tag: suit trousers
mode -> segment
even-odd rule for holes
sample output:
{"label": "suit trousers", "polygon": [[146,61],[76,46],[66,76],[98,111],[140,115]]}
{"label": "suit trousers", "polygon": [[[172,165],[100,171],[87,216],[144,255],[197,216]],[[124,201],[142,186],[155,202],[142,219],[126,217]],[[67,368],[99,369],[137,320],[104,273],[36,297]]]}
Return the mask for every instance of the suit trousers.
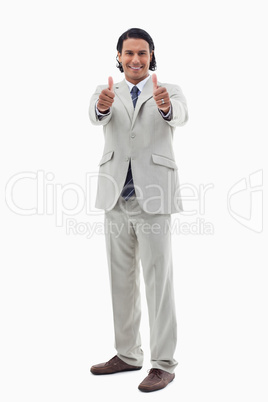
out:
{"label": "suit trousers", "polygon": [[115,347],[119,358],[128,364],[142,366],[143,362],[143,352],[141,348],[140,323],[141,317],[140,278],[140,261],[143,270],[150,329],[151,364],[153,368],[158,368],[173,373],[177,364],[174,356],[177,340],[177,327],[173,283],[173,274],[170,225],[171,221],[171,214],[148,214],[141,209],[135,196],[125,200],[121,195],[114,208],[105,212],[105,236],[111,291],[115,338]]}

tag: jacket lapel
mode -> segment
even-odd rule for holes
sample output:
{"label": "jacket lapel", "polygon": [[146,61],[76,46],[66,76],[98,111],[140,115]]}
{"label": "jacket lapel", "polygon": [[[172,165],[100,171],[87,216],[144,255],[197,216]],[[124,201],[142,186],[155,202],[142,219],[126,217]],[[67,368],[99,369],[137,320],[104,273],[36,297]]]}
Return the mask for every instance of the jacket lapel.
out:
{"label": "jacket lapel", "polygon": [[144,102],[153,97],[153,85],[151,77],[150,77],[146,83],[141,93],[138,98],[135,109],[134,109],[132,100],[128,85],[127,84],[124,80],[116,84],[115,85],[114,89],[116,94],[119,98],[126,109],[131,121],[132,121],[132,128],[138,115],[140,109]]}
{"label": "jacket lapel", "polygon": [[134,112],[132,123],[132,128],[138,115],[140,109],[144,102],[153,97],[153,85],[151,77],[150,77],[146,83],[141,93],[138,98]]}
{"label": "jacket lapel", "polygon": [[124,80],[120,82],[116,84],[115,83],[114,91],[115,89],[115,93],[121,101],[124,107],[125,107],[130,118],[131,121],[133,118],[134,111],[133,104],[129,88],[125,80]]}

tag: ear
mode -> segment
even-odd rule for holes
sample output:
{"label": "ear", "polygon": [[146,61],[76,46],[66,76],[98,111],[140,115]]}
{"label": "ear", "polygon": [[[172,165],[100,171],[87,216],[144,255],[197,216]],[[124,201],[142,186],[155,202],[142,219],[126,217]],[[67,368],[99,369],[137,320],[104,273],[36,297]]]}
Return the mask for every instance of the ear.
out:
{"label": "ear", "polygon": [[119,62],[121,62],[121,55],[118,50],[117,54]]}
{"label": "ear", "polygon": [[152,51],[150,55],[150,62],[151,62],[153,57],[154,51]]}

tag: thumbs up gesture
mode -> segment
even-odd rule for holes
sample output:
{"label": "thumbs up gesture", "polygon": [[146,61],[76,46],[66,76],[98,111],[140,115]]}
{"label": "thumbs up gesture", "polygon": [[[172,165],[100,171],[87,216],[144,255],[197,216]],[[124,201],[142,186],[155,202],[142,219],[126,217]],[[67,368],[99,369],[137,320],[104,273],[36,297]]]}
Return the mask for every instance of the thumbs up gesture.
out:
{"label": "thumbs up gesture", "polygon": [[157,107],[161,110],[166,114],[169,111],[171,104],[170,100],[169,95],[166,88],[164,87],[158,87],[157,84],[157,78],[156,74],[152,74],[153,90],[153,97],[156,103]]}
{"label": "thumbs up gesture", "polygon": [[97,109],[102,113],[107,113],[112,105],[113,104],[115,95],[113,89],[113,79],[114,78],[110,77],[108,79],[108,88],[105,89],[100,93],[99,98],[97,105]]}

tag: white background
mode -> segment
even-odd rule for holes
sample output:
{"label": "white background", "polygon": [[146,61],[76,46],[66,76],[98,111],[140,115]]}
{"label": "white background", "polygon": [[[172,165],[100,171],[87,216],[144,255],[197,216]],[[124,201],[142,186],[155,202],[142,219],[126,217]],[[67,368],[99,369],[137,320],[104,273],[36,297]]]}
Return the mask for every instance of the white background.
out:
{"label": "white background", "polygon": [[[1,204],[1,383],[1,401],[83,401],[115,399],[119,401],[142,399],[192,401],[267,401],[268,356],[267,343],[267,226],[261,203],[262,190],[264,206],[267,162],[267,60],[267,20],[264,1],[178,1],[174,2],[132,1],[10,1],[1,3]],[[97,85],[106,83],[110,74],[116,83],[124,78],[115,66],[116,44],[119,36],[131,26],[146,29],[155,40],[158,80],[180,85],[187,99],[190,119],[186,126],[177,129],[174,144],[181,183],[189,183],[198,189],[200,185],[214,185],[206,194],[204,215],[198,210],[195,215],[175,217],[191,226],[201,218],[213,227],[213,233],[173,233],[173,253],[178,326],[178,336],[176,380],[163,391],[147,395],[138,391],[137,387],[150,369],[148,319],[142,282],[143,316],[141,329],[145,361],[142,371],[95,378],[89,371],[91,365],[107,360],[114,355],[112,318],[104,238],[103,234],[95,233],[90,239],[84,234],[67,234],[65,226],[56,226],[55,214],[43,213],[25,216],[14,213],[5,203],[5,187],[13,175],[25,172],[52,174],[47,197],[53,205],[56,188],[60,191],[68,184],[73,183],[85,190],[85,173],[97,171],[103,145],[102,129],[90,124],[88,116],[89,100]],[[20,180],[14,188],[13,199],[21,208],[33,208],[36,203],[36,180]],[[240,223],[232,217],[228,208],[228,191],[240,180],[248,180],[253,172],[258,191],[251,194],[249,188],[232,198],[232,207]],[[102,223],[103,214],[90,216],[84,210],[72,218],[77,222]],[[70,191],[64,197],[70,208],[77,203],[75,194]],[[198,202],[193,200],[184,204],[186,209],[198,208]],[[93,185],[90,196],[94,203],[95,189]]]}

